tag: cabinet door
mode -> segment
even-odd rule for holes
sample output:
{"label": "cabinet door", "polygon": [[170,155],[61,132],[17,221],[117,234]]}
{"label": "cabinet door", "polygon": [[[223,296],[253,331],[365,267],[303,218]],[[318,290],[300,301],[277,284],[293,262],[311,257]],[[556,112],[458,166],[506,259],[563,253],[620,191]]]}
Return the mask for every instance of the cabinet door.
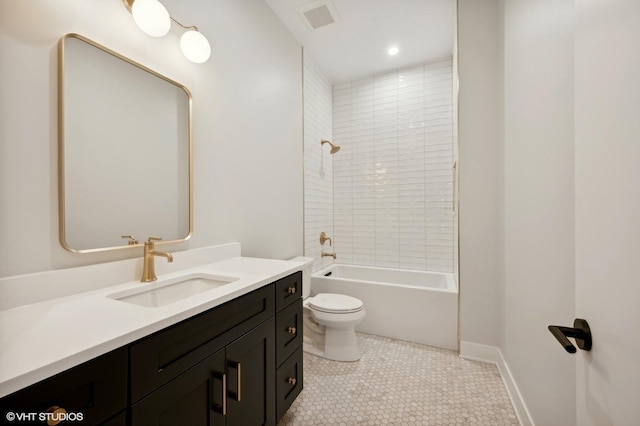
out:
{"label": "cabinet door", "polygon": [[294,273],[275,282],[275,301],[276,311],[280,311],[289,305],[302,297],[302,272],[299,271]]}
{"label": "cabinet door", "polygon": [[281,311],[276,316],[276,351],[277,365],[279,366],[295,352],[302,345],[303,339],[303,318],[302,299],[299,297],[297,301]]}
{"label": "cabinet door", "polygon": [[226,378],[223,374],[225,367],[225,354],[223,349],[207,358],[134,405],[131,412],[132,425],[174,426],[191,425],[196,426],[225,425],[224,411],[226,411],[226,404],[223,385],[225,386]]}
{"label": "cabinet door", "polygon": [[276,376],[277,420],[281,419],[303,389],[303,354],[302,347],[299,347],[277,370]]}
{"label": "cabinet door", "polygon": [[130,349],[131,371],[131,401],[134,403],[175,378],[207,357],[221,349],[262,323],[274,314],[274,293],[273,286],[269,285],[242,296],[210,310],[153,334],[132,344]]}
{"label": "cabinet door", "polygon": [[27,413],[44,413],[56,406],[62,408],[69,413],[82,416],[82,424],[99,424],[127,407],[127,368],[128,358],[127,349],[123,347],[86,362],[5,397],[0,400],[0,412],[3,420],[6,412]]}
{"label": "cabinet door", "polygon": [[228,402],[227,425],[244,425],[248,426],[269,425],[275,425],[275,319],[271,318],[260,326],[235,341],[226,348]]}
{"label": "cabinet door", "polygon": [[122,412],[115,416],[102,423],[100,423],[100,426],[127,426],[127,422],[126,411],[122,411]]}

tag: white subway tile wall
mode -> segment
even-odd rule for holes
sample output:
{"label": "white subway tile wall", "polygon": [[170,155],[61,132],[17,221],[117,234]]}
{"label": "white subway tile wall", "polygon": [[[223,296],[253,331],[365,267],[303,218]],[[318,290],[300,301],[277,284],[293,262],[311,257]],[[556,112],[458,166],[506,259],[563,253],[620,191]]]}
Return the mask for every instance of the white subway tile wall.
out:
{"label": "white subway tile wall", "polygon": [[[451,59],[333,86],[333,141],[343,148],[333,158],[333,199],[324,201],[329,193],[324,184],[328,182],[331,171],[325,171],[324,177],[308,184],[321,180],[323,190],[305,195],[309,207],[325,201],[321,209],[323,218],[328,207],[333,210],[334,243],[339,263],[449,272],[454,270],[454,216],[452,211],[453,195],[454,122],[453,67]],[[314,158],[305,159],[305,177],[323,170],[321,160]],[[307,65],[305,61],[305,108],[307,104]],[[307,148],[307,114],[305,109],[305,152]],[[306,229],[311,230],[318,223],[309,221]],[[309,249],[311,244],[312,233],[307,235]]]}
{"label": "white subway tile wall", "polygon": [[[333,263],[332,257],[321,257],[322,248],[319,241],[320,233],[324,231],[330,238],[334,239],[333,211],[334,207],[333,194],[333,163],[335,156],[329,153],[330,148],[326,144],[321,147],[321,139],[332,140],[332,85],[322,74],[312,59],[305,52],[303,56],[304,76],[304,190],[305,256],[314,257],[313,272]],[[324,246],[326,251],[334,250],[327,241]],[[337,155],[343,155],[341,150]]]}

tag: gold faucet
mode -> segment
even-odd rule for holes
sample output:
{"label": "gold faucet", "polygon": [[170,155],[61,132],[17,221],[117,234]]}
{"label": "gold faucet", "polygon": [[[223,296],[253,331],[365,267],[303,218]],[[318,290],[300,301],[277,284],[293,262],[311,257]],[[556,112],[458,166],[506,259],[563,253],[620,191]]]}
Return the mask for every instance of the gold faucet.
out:
{"label": "gold faucet", "polygon": [[137,245],[138,243],[138,242],[133,235],[124,235],[120,237],[122,238],[126,238],[130,241],[128,241],[128,245]]}
{"label": "gold faucet", "polygon": [[333,259],[336,259],[336,253],[329,253],[322,251],[321,253],[321,257],[333,257]]}
{"label": "gold faucet", "polygon": [[[324,231],[320,233],[320,238],[319,240],[322,246],[328,240],[331,247],[332,243],[332,239],[328,237]],[[329,253],[322,251],[321,253],[321,257],[333,257],[333,259],[336,259],[336,253]]]}
{"label": "gold faucet", "polygon": [[142,275],[141,282],[152,282],[158,279],[155,272],[154,256],[161,256],[167,258],[168,262],[172,262],[173,258],[171,254],[166,252],[154,251],[154,242],[159,241],[163,238],[157,237],[149,237],[148,241],[144,242],[144,260],[143,271]]}

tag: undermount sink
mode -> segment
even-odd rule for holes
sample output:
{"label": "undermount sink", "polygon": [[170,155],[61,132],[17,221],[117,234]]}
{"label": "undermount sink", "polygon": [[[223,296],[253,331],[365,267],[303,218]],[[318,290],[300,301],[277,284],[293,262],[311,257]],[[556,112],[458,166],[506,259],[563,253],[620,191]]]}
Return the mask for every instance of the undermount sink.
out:
{"label": "undermount sink", "polygon": [[237,278],[220,276],[203,273],[192,273],[190,274],[155,282],[151,284],[141,284],[141,288],[136,288],[108,295],[109,298],[124,302],[146,307],[159,307],[191,297],[225,285],[237,280]]}

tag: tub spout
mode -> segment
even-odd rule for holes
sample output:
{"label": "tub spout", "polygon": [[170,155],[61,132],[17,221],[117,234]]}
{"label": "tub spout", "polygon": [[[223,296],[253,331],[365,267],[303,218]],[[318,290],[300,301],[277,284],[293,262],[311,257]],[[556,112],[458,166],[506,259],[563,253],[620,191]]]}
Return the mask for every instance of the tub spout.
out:
{"label": "tub spout", "polygon": [[336,254],[335,252],[333,253],[322,252],[321,255],[321,257],[333,257],[333,259],[336,259]]}

